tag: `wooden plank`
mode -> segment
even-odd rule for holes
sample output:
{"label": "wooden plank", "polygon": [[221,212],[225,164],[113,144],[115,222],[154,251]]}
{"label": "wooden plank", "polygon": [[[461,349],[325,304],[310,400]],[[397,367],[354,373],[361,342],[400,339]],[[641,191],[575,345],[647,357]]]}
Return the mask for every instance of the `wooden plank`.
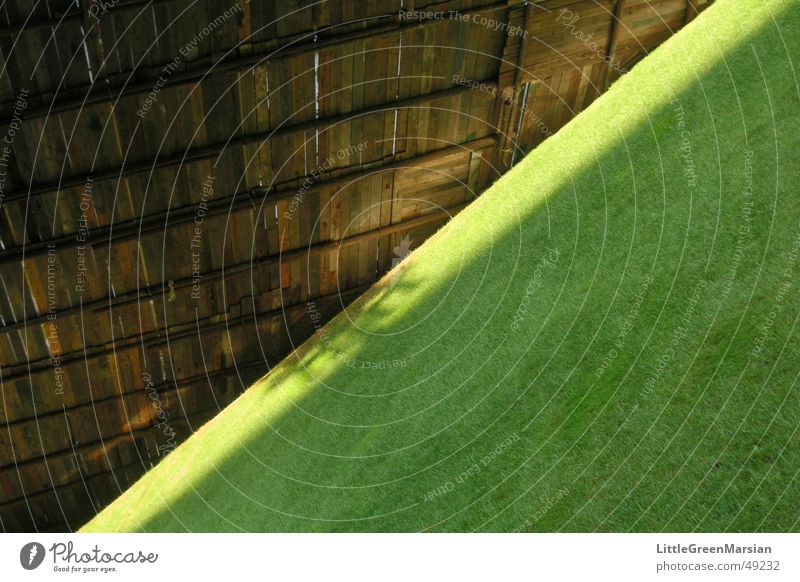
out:
{"label": "wooden plank", "polygon": [[610,26],[608,46],[606,50],[607,71],[602,88],[603,91],[607,90],[614,76],[614,72],[616,53],[616,49],[619,36],[619,30],[621,27],[621,20],[622,12],[625,6],[625,0],[617,0],[614,5]]}

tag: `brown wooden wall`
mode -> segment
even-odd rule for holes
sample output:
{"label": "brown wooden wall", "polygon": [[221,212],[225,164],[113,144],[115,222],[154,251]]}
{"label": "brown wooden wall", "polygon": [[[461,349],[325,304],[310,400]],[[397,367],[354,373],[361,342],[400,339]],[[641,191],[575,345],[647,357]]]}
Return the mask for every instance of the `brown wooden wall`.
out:
{"label": "brown wooden wall", "polygon": [[0,117],[12,145],[0,164],[0,378],[3,417],[0,429],[0,524],[5,531],[62,530],[78,527],[314,331],[313,309],[329,319],[392,266],[393,250],[405,236],[416,246],[473,199],[513,163],[592,102],[619,75],[692,18],[708,3],[695,0],[554,0],[538,2],[475,0],[380,0],[309,3],[292,0],[240,3],[212,0],[48,1],[12,0],[6,4],[0,47],[6,67],[0,79]]}

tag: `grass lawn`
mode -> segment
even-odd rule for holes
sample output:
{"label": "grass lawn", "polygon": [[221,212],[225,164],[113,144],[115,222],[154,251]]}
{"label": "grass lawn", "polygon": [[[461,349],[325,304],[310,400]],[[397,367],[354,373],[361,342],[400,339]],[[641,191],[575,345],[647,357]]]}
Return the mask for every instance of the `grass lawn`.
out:
{"label": "grass lawn", "polygon": [[182,445],[85,527],[85,531],[284,531],[482,531],[799,530],[800,506],[800,341],[796,327],[800,313],[800,84],[800,4],[794,0],[747,2],[721,0],[647,58],[565,128],[544,143],[333,322]]}

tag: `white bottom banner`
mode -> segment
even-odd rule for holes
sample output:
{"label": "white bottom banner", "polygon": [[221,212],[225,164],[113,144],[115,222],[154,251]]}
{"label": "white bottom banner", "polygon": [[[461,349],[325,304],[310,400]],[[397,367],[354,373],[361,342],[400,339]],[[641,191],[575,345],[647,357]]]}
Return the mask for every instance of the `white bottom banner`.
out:
{"label": "white bottom banner", "polygon": [[324,580],[328,581],[487,580],[551,580],[555,579],[672,580],[800,580],[800,534],[190,534],[5,534],[0,536],[0,580],[100,579],[118,581],[167,580],[196,574],[206,580],[221,577],[246,579],[258,572],[259,579]]}

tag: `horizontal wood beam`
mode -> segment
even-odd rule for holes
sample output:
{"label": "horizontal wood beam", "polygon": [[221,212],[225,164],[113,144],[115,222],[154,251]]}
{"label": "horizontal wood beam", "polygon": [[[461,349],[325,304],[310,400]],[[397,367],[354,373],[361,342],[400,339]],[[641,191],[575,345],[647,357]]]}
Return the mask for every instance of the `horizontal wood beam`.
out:
{"label": "horizontal wood beam", "polygon": [[[210,73],[248,69],[273,59],[283,59],[303,53],[330,48],[369,38],[381,38],[401,31],[406,32],[433,25],[434,21],[426,20],[408,22],[401,20],[399,14],[375,16],[390,23],[373,27],[364,30],[330,34],[329,30],[364,21],[362,19],[335,24],[325,29],[306,32],[284,39],[279,39],[277,47],[266,52],[241,56],[232,54],[237,45],[230,48],[222,59],[176,73],[167,78],[161,88],[165,88],[202,81]],[[116,101],[124,97],[149,93],[162,70],[170,62],[166,62],[159,66],[150,67],[152,78],[144,82],[128,83],[132,71],[122,75],[127,81],[118,91],[110,93],[104,78],[96,79],[96,83],[70,88],[70,93],[84,91],[77,96],[55,97],[47,106],[31,107],[23,113],[22,119],[46,116],[103,102]],[[506,2],[498,2],[484,7],[467,9],[459,13],[465,15],[498,11],[508,8]],[[11,120],[11,116],[5,116],[0,119],[0,125],[7,125]],[[37,95],[28,97],[34,99],[41,96]]]}
{"label": "horizontal wood beam", "polygon": [[[250,271],[255,261],[261,267],[305,258],[350,247],[383,236],[407,230],[445,219],[463,209],[466,205],[459,205],[451,208],[439,210],[411,219],[399,222],[337,240],[318,243],[286,252],[236,264],[201,274],[199,278],[205,282],[220,279],[225,275]],[[152,294],[165,294],[168,290],[168,284],[163,284],[157,290],[139,289],[111,299],[107,298],[57,312],[57,317],[85,310],[104,307],[112,310],[114,306],[139,300]],[[97,346],[85,346],[78,351],[61,354],[60,361],[62,365],[89,357],[107,354],[113,350],[143,341],[142,336],[138,335]],[[52,360],[48,357],[5,367],[3,378],[8,383],[27,376],[32,373],[52,368]],[[190,276],[171,282],[174,290],[192,285],[197,278]],[[169,333],[171,342],[187,334],[191,335],[195,334],[195,324],[191,324],[190,328],[180,334]],[[156,345],[167,342],[167,338],[155,332],[147,332],[155,337],[148,345]],[[205,324],[203,328],[208,330],[227,325],[227,319],[217,323]],[[38,325],[32,320],[27,320],[23,325]],[[7,331],[4,327],[1,331]]]}
{"label": "horizontal wood beam", "polygon": [[[292,125],[283,125],[271,130],[234,138],[207,146],[191,149],[169,156],[157,157],[139,162],[127,163],[86,174],[75,175],[9,192],[5,198],[5,203],[36,197],[84,185],[90,180],[94,183],[102,181],[118,179],[166,167],[217,158],[225,149],[259,143],[274,138],[280,138],[292,134],[326,129],[363,116],[381,112],[389,112],[400,109],[414,109],[427,105],[430,101],[463,95],[473,89],[459,86],[449,89],[365,108],[356,112],[335,115],[320,119]],[[498,87],[494,79],[483,81],[484,85],[490,89]],[[14,249],[9,249],[0,254],[0,260],[9,254]],[[23,247],[13,247],[18,250]]]}
{"label": "horizontal wood beam", "polygon": [[[55,244],[61,248],[72,248],[79,244],[90,245],[100,242],[106,245],[110,242],[137,239],[143,234],[156,230],[163,230],[168,218],[171,225],[194,221],[198,205],[193,204],[112,225],[91,229],[84,240],[79,243],[74,232],[44,241],[8,248],[0,252],[0,266],[17,262],[23,254],[27,258],[48,254],[48,245]],[[409,158],[397,160],[376,168],[361,169],[323,180],[316,180],[313,191],[345,184],[384,169],[388,171],[395,169],[433,162],[438,159],[463,151],[483,149],[497,142],[494,135],[437,150]],[[296,194],[298,185],[311,176],[281,182],[268,190],[238,192],[230,196],[219,197],[209,201],[205,216],[210,217],[253,205],[253,196],[267,197],[270,203],[290,199]]]}
{"label": "horizontal wood beam", "polygon": [[[162,395],[179,390],[179,384],[186,385],[210,379],[236,374],[240,370],[261,366],[265,370],[270,370],[289,355],[292,351],[247,362],[236,362],[236,365],[179,378],[171,378],[153,385],[152,389]],[[270,309],[261,313],[249,313],[206,327],[201,326],[204,331],[240,325],[254,319],[263,320],[286,317],[287,312],[294,313],[307,309],[306,301],[283,308]],[[80,402],[66,411],[83,410],[88,411],[105,403],[115,401],[124,396],[133,394],[142,389],[138,383],[125,386],[126,390],[105,398],[94,398],[86,402]],[[374,283],[368,283],[337,292],[313,298],[314,301],[323,302],[334,299],[340,299],[344,305],[348,305],[367,290]],[[64,409],[42,411],[31,417],[22,417],[9,422],[0,423],[11,429],[32,421],[40,422],[46,419],[63,415]],[[149,346],[167,343],[166,339],[151,337],[146,338],[134,337],[133,345],[140,342]],[[189,333],[185,330],[170,335],[170,341],[176,341],[184,337],[195,335],[196,328]],[[307,337],[297,343],[302,344]]]}

